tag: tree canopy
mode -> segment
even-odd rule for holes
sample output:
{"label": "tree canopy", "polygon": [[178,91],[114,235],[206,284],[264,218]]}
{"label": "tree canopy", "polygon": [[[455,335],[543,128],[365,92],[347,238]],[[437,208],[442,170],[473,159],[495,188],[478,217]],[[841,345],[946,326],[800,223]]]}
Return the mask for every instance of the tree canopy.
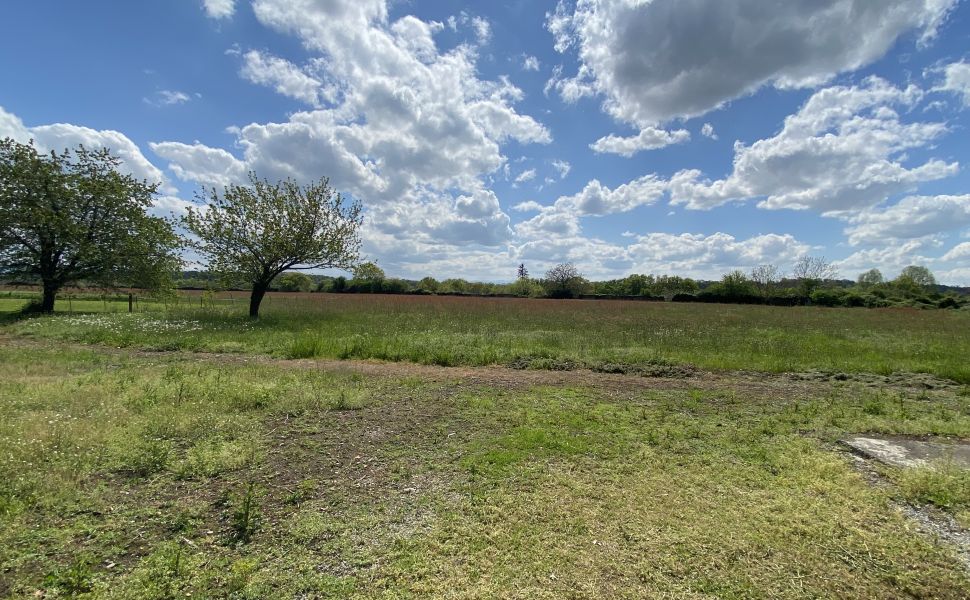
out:
{"label": "tree canopy", "polygon": [[904,268],[894,282],[901,287],[908,287],[926,289],[936,285],[936,278],[926,266],[911,265]]}
{"label": "tree canopy", "polygon": [[356,265],[360,246],[359,230],[362,220],[359,202],[346,203],[341,195],[333,190],[326,178],[302,186],[289,179],[272,183],[249,172],[249,185],[229,184],[221,194],[215,189],[202,192],[199,197],[206,205],[189,209],[182,224],[197,238],[190,243],[209,262],[209,269],[229,278],[242,279],[252,283],[249,315],[256,319],[263,296],[276,277],[287,270],[336,268],[351,269]]}
{"label": "tree canopy", "polygon": [[857,280],[858,284],[866,287],[881,284],[885,281],[884,277],[880,270],[876,268],[873,268],[860,274]]}
{"label": "tree canopy", "polygon": [[158,186],[118,172],[121,161],[107,149],[91,150],[82,147],[40,154],[32,142],[25,144],[7,138],[0,141],[0,277],[9,280],[39,281],[43,287],[41,311],[53,312],[56,295],[64,286],[83,281],[108,286],[120,285],[156,289],[171,286],[173,273],[182,265],[178,253],[180,241],[168,221],[148,214]]}
{"label": "tree canopy", "polygon": [[550,296],[558,298],[568,298],[582,294],[586,282],[576,267],[571,263],[562,263],[555,266],[547,272],[543,283],[547,289]]}

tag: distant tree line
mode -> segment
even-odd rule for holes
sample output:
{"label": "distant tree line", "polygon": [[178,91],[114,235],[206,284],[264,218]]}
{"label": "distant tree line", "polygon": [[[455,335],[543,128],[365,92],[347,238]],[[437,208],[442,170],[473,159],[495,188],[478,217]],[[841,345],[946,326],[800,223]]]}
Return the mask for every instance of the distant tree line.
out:
{"label": "distant tree line", "polygon": [[[523,263],[516,270],[516,279],[509,283],[475,282],[456,278],[440,280],[431,277],[415,280],[387,277],[383,270],[372,262],[365,262],[355,268],[351,277],[308,274],[291,272],[282,274],[272,288],[279,291],[301,292],[462,295],[541,298],[628,299],[659,301],[758,304],[786,306],[809,305],[837,307],[880,307],[907,306],[927,308],[958,308],[970,304],[970,297],[965,290],[938,285],[930,271],[924,266],[908,266],[894,279],[887,281],[876,268],[864,273],[855,282],[837,279],[837,270],[825,258],[806,256],[797,261],[791,273],[786,275],[775,265],[760,265],[748,272],[738,270],[727,273],[719,281],[706,281],[670,275],[633,274],[623,278],[601,281],[588,281],[571,262],[557,265],[539,278],[532,278]],[[216,280],[201,273],[188,273],[182,282],[185,287],[211,287]]]}

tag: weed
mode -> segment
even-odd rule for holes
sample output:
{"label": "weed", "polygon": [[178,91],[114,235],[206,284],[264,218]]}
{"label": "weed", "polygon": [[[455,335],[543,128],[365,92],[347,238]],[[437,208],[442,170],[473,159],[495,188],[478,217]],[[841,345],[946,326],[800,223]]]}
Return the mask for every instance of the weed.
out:
{"label": "weed", "polygon": [[305,479],[298,484],[297,487],[284,497],[284,503],[292,505],[298,505],[313,497],[317,487],[317,485],[315,481],[311,479]]}
{"label": "weed", "polygon": [[348,411],[359,410],[362,406],[359,393],[349,392],[345,389],[341,389],[338,394],[333,400],[332,405],[333,410],[340,411]]}
{"label": "weed", "polygon": [[886,406],[882,398],[877,396],[868,399],[863,403],[862,410],[864,414],[875,416],[881,416],[887,414]]}
{"label": "weed", "polygon": [[234,499],[230,523],[233,540],[239,543],[246,544],[250,542],[254,534],[258,531],[260,524],[260,517],[256,485],[253,483],[249,483],[244,493]]}
{"label": "weed", "polygon": [[164,471],[168,464],[171,453],[171,444],[165,440],[157,439],[146,439],[142,438],[137,441],[128,452],[121,469],[136,476],[145,477]]}
{"label": "weed", "polygon": [[77,558],[68,568],[56,571],[48,575],[45,582],[48,587],[56,588],[69,597],[73,597],[93,591],[93,573],[89,561],[85,558]]}

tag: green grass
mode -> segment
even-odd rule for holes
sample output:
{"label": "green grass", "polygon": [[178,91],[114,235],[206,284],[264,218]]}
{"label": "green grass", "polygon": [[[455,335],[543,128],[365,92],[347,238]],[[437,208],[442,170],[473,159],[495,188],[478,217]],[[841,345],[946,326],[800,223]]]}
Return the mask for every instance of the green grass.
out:
{"label": "green grass", "polygon": [[845,598],[964,598],[970,581],[949,550],[916,533],[891,503],[896,498],[935,502],[945,510],[959,510],[966,497],[964,476],[948,472],[932,477],[897,475],[899,488],[870,487],[833,442],[848,431],[970,436],[970,398],[951,389],[911,392],[828,382],[794,388],[782,378],[753,385],[726,378],[716,386],[678,389],[517,386],[385,375],[365,376],[285,363],[193,359],[183,355],[135,355],[104,349],[14,343],[0,348],[0,597],[154,598],[407,598],[428,597],[591,598]]}
{"label": "green grass", "polygon": [[[970,311],[898,309],[843,309],[603,301],[565,301],[440,297],[307,294],[277,294],[266,297],[260,322],[252,323],[245,317],[246,297],[237,293],[233,300],[221,299],[215,307],[200,308],[197,297],[187,297],[172,305],[143,303],[137,315],[113,314],[126,309],[126,303],[75,302],[74,310],[100,311],[25,320],[5,327],[16,334],[144,349],[260,353],[289,358],[314,357],[403,361],[442,365],[518,364],[535,368],[597,367],[607,363],[630,371],[653,365],[692,364],[705,369],[777,372],[821,370],[826,372],[875,373],[922,372],[970,384]],[[59,302],[58,310],[67,311],[67,303]]]}

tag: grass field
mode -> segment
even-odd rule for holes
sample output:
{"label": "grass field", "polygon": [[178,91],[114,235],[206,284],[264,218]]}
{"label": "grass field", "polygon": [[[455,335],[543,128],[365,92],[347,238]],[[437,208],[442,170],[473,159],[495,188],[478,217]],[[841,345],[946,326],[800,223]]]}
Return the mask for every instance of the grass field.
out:
{"label": "grass field", "polygon": [[[129,316],[126,303],[76,299],[55,316],[15,319],[21,300],[0,298],[7,315],[0,328],[0,598],[879,598],[967,598],[970,576],[953,549],[918,531],[898,507],[906,502],[970,528],[970,474],[946,462],[908,471],[882,466],[865,475],[837,442],[848,433],[871,432],[970,439],[967,311],[856,310],[647,303],[328,295],[272,295],[258,323],[244,317],[245,296],[202,306],[198,295],[169,306],[144,302]],[[772,375],[770,371],[835,371],[848,376]],[[325,359],[390,359],[393,363]]]}
{"label": "grass field", "polygon": [[658,380],[602,375],[557,382],[543,379],[570,374],[501,371],[495,382],[469,371],[402,366],[321,370],[312,363],[218,357],[202,361],[183,354],[143,355],[8,339],[0,359],[0,597],[181,598],[414,598],[645,598],[964,598],[970,581],[951,551],[914,532],[891,502],[934,499],[969,524],[970,480],[965,473],[937,472],[917,478],[886,469],[896,488],[871,487],[833,443],[846,430],[970,436],[970,399],[955,390],[877,390],[846,384],[713,377],[675,385]]}
{"label": "grass field", "polygon": [[[245,317],[246,295],[237,293],[235,300],[221,299],[209,308],[200,308],[198,297],[183,298],[178,305],[167,307],[143,302],[134,316],[98,314],[127,310],[126,302],[74,301],[74,311],[99,311],[30,320],[12,326],[14,332],[40,337],[145,349],[261,353],[290,358],[320,357],[406,361],[447,366],[462,365],[513,364],[528,368],[563,368],[586,367],[636,371],[666,365],[690,364],[704,369],[791,372],[815,370],[856,373],[924,372],[970,384],[970,311],[898,309],[842,309],[609,301],[532,300],[527,299],[319,294],[275,294],[266,299],[260,322],[252,323]],[[24,301],[0,300],[11,311]],[[67,302],[57,308],[68,311]]]}

